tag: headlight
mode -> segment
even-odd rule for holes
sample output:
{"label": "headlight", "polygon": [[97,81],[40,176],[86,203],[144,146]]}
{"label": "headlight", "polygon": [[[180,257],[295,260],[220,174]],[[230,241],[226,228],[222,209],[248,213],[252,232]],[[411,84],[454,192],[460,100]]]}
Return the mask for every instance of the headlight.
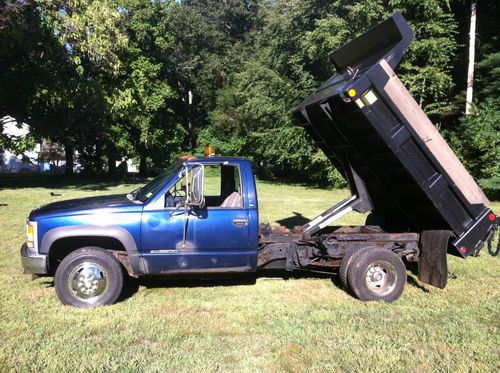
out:
{"label": "headlight", "polygon": [[26,241],[28,248],[33,249],[37,249],[37,223],[35,222],[28,222],[26,229]]}

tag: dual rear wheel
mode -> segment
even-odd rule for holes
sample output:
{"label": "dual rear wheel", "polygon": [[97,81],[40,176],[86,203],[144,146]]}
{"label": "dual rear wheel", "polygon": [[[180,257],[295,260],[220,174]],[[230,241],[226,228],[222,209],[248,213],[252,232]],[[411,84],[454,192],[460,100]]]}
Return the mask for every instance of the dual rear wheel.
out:
{"label": "dual rear wheel", "polygon": [[406,268],[400,257],[391,251],[378,248],[364,248],[350,252],[343,258],[339,273],[340,279],[344,286],[352,292],[359,299],[365,301],[380,301],[391,302],[397,300],[402,295],[407,278]]}

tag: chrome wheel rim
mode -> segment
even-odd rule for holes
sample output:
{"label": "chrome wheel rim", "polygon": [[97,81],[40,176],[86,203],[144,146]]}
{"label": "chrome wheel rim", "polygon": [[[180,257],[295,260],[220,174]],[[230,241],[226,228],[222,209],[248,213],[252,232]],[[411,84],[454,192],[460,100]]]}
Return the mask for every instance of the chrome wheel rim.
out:
{"label": "chrome wheel rim", "polygon": [[384,261],[375,261],[369,265],[366,271],[365,282],[368,289],[373,293],[379,296],[384,296],[391,293],[395,289],[397,282],[397,273],[395,267],[391,263]]}
{"label": "chrome wheel rim", "polygon": [[108,273],[101,265],[94,262],[83,262],[74,268],[70,273],[68,279],[68,287],[73,294],[81,300],[90,303],[94,302],[100,298],[106,291],[108,287]]}

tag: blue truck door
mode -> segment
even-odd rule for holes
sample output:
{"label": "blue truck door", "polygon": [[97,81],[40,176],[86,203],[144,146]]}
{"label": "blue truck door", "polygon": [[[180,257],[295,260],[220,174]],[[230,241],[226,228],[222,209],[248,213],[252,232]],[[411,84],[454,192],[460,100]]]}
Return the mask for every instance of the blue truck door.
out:
{"label": "blue truck door", "polygon": [[204,208],[195,210],[197,218],[192,221],[193,229],[190,233],[189,239],[193,242],[194,247],[199,251],[201,264],[206,268],[216,268],[220,271],[229,271],[234,270],[241,271],[254,269],[255,265],[256,248],[249,241],[249,212],[246,206],[239,165],[226,162],[222,164],[206,164],[204,186],[205,204]]}
{"label": "blue truck door", "polygon": [[[255,243],[249,239],[249,212],[247,208],[238,165],[218,164],[205,166],[205,206],[201,208],[190,208],[185,216],[183,208],[177,209],[169,204],[169,190],[164,198],[167,207],[150,210],[143,211],[141,241],[144,271],[150,274],[193,272],[242,272],[255,270],[257,254]],[[184,180],[179,179],[179,184]]]}
{"label": "blue truck door", "polygon": [[189,230],[189,239],[192,243],[198,254],[197,262],[200,267],[207,268],[219,268],[222,272],[224,269],[241,271],[248,270],[252,270],[254,253],[256,248],[248,248],[248,211],[243,208],[206,208],[198,214],[197,218],[190,220],[194,229]]}

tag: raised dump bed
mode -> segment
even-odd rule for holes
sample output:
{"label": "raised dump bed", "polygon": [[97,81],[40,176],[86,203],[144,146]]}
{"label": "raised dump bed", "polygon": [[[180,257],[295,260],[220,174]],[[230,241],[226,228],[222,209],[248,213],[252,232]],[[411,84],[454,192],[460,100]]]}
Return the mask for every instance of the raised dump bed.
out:
{"label": "raised dump bed", "polygon": [[388,232],[401,232],[448,231],[452,238],[450,242],[463,257],[467,256],[479,249],[497,223],[497,219],[489,207],[489,202],[487,198],[397,76],[394,70],[414,37],[409,25],[399,12],[390,18],[341,48],[331,53],[330,58],[338,72],[294,110],[295,115],[338,170],[345,175],[351,186],[353,196],[323,214],[304,227],[304,231],[314,235],[345,211],[355,210],[364,212],[371,211],[378,225]]}

